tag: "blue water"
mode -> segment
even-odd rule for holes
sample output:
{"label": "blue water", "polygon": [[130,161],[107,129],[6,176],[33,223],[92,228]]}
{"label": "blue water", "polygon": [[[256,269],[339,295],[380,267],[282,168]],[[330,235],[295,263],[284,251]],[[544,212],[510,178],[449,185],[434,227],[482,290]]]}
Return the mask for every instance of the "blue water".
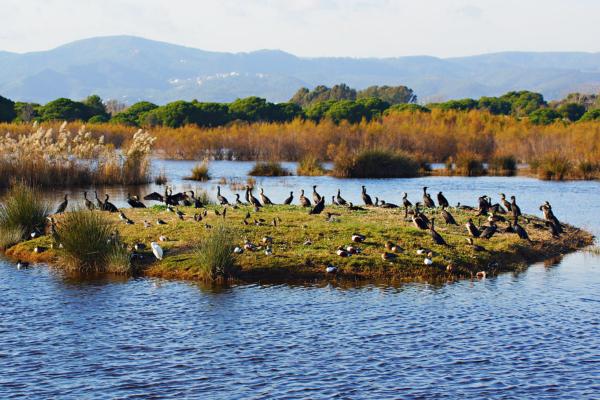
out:
{"label": "blue water", "polygon": [[[536,264],[521,273],[443,285],[409,284],[396,287],[368,285],[355,287],[325,283],[317,285],[247,285],[219,288],[192,283],[152,279],[82,280],[66,277],[42,265],[18,271],[13,264],[0,261],[0,398],[206,398],[223,399],[248,398],[486,398],[585,399],[600,398],[600,257],[582,251],[553,262]],[[425,178],[402,180],[338,180],[330,178],[261,178],[257,182],[273,200],[282,200],[289,190],[310,189],[314,183],[323,194],[331,195],[340,187],[346,199],[358,201],[360,184],[366,184],[370,192],[390,202],[399,202],[403,190],[414,200],[420,199],[420,188],[426,183],[434,194],[442,189],[451,202],[473,203],[480,194],[515,193],[524,211],[534,213],[544,200],[550,200],[559,219],[585,227],[600,235],[599,182],[545,182],[524,178]],[[251,164],[215,161],[210,168],[215,180],[197,187],[213,191],[220,177],[245,179],[244,174]],[[191,166],[185,162],[165,162],[163,167],[177,189],[197,186],[179,180]],[[127,189],[107,189],[119,204]],[[140,189],[140,193],[156,189],[152,186]],[[227,183],[223,193],[231,195]]]}

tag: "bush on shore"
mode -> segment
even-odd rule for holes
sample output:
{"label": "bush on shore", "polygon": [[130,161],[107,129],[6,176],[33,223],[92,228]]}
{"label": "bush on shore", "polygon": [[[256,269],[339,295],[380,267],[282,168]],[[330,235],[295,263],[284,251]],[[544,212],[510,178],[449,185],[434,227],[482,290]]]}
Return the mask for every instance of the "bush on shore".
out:
{"label": "bush on shore", "polygon": [[408,154],[383,150],[364,150],[354,154],[349,154],[344,151],[340,151],[334,162],[333,175],[342,178],[406,178],[419,176],[420,168],[419,163]]}
{"label": "bush on shore", "polygon": [[321,176],[326,174],[326,170],[323,167],[320,161],[315,157],[311,155],[308,155],[302,158],[298,164],[297,171],[297,175],[302,176]]}
{"label": "bush on shore", "polygon": [[57,226],[58,238],[62,247],[59,253],[61,264],[65,269],[73,272],[92,273],[112,272],[119,273],[130,272],[129,256],[122,243],[113,223],[100,213],[83,210],[66,213]]}
{"label": "bush on shore", "polygon": [[568,158],[561,154],[557,153],[553,153],[542,157],[530,163],[531,170],[536,173],[539,178],[545,180],[563,180],[571,174],[573,170],[573,163]]}
{"label": "bush on shore", "polygon": [[254,176],[269,176],[273,177],[282,176],[288,176],[292,174],[286,169],[278,162],[257,162],[254,166],[249,173],[249,175]]}
{"label": "bush on shore", "polygon": [[191,171],[191,175],[187,177],[185,178],[189,180],[202,181],[206,181],[210,180],[209,170],[209,166],[207,161],[206,160],[201,163],[194,166]]}
{"label": "bush on shore", "polygon": [[227,279],[235,273],[235,257],[233,252],[234,248],[235,232],[230,228],[223,225],[219,225],[212,229],[210,234],[202,241],[197,250],[199,278],[206,280]]}
{"label": "bush on shore", "polygon": [[39,192],[35,189],[23,183],[13,183],[0,205],[0,247],[5,248],[17,243],[21,240],[28,238],[31,233],[35,231],[42,233],[44,230],[46,219],[50,212],[49,206],[42,200]]}
{"label": "bush on shore", "polygon": [[491,159],[489,165],[489,169],[494,175],[509,176],[514,176],[517,171],[517,161],[514,156],[509,155],[507,156],[497,156]]}
{"label": "bush on shore", "polygon": [[455,162],[454,169],[454,173],[458,175],[473,177],[474,176],[481,176],[487,173],[480,156],[476,154],[468,152],[464,152],[457,155]]}

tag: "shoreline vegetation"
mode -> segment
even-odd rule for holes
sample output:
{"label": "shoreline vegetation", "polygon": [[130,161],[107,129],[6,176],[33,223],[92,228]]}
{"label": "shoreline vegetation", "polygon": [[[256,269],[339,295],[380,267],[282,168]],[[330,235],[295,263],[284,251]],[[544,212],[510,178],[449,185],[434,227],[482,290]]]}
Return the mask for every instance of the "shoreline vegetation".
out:
{"label": "shoreline vegetation", "polygon": [[[5,243],[4,254],[18,261],[42,262],[67,271],[104,272],[193,280],[247,282],[289,281],[329,279],[333,276],[353,280],[383,280],[394,282],[450,280],[494,275],[502,272],[519,270],[529,263],[546,260],[592,245],[594,238],[589,232],[561,223],[562,233],[554,236],[545,221],[533,216],[522,216],[521,226],[528,231],[530,241],[506,230],[510,223],[497,222],[497,231],[490,239],[476,238],[469,244],[465,225],[470,218],[483,229],[477,210],[453,207],[447,209],[456,219],[457,225],[445,224],[441,208],[424,208],[423,213],[431,221],[428,228],[417,229],[408,210],[391,205],[366,207],[327,205],[324,212],[311,216],[309,208],[293,205],[274,205],[261,207],[257,213],[254,207],[243,205],[229,206],[206,204],[199,208],[179,205],[170,212],[165,205],[123,209],[119,212],[68,210],[64,213],[51,215],[44,232],[37,227],[36,235],[22,235],[17,243]],[[9,204],[19,190],[15,186],[2,204]],[[435,230],[445,241],[441,245],[430,231]],[[38,204],[39,200],[30,197],[29,201]]]}
{"label": "shoreline vegetation", "polygon": [[[600,98],[594,95],[572,94],[559,101],[547,102],[541,94],[527,91],[511,92],[501,96],[458,100],[422,105],[415,104],[416,96],[409,88],[380,86],[357,91],[342,84],[331,88],[320,86],[312,90],[302,88],[286,103],[272,103],[257,97],[249,97],[229,103],[210,103],[179,101],[160,106],[147,102],[118,106],[112,101],[104,102],[96,95],[79,102],[61,98],[43,105],[4,100],[0,121],[0,137],[27,138],[33,136],[30,122],[35,121],[58,132],[63,120],[70,121],[64,129],[79,131],[86,122],[85,132],[94,140],[102,139],[117,150],[129,147],[139,129],[146,129],[154,137],[153,154],[160,158],[197,160],[214,159],[248,160],[264,163],[287,161],[300,161],[299,174],[314,175],[321,173],[320,163],[338,161],[340,168],[331,172],[332,176],[352,176],[347,164],[371,152],[387,152],[386,159],[403,159],[404,168],[396,168],[398,177],[411,176],[407,162],[419,164],[419,175],[434,174],[473,176],[488,175],[508,176],[523,173],[547,180],[600,179]],[[429,171],[430,163],[445,163],[446,170]],[[528,165],[527,170],[518,170],[516,165]]]}

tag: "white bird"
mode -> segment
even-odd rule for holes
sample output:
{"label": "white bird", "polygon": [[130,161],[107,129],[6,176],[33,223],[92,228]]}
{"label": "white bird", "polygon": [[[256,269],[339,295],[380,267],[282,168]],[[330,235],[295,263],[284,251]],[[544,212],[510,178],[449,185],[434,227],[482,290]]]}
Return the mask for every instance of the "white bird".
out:
{"label": "white bird", "polygon": [[155,256],[158,260],[162,260],[163,258],[163,249],[155,242],[151,242],[151,245],[152,251]]}
{"label": "white bird", "polygon": [[338,270],[337,267],[330,264],[326,268],[326,273],[331,274],[335,274],[337,271]]}
{"label": "white bird", "polygon": [[426,249],[421,248],[417,250],[416,253],[417,255],[421,255],[426,254],[427,250],[426,252]]}
{"label": "white bird", "polygon": [[427,265],[432,265],[433,263],[433,261],[429,258],[425,258],[424,260],[424,264]]}
{"label": "white bird", "polygon": [[233,251],[235,255],[236,254],[242,254],[244,250],[238,246],[236,246]]}
{"label": "white bird", "polygon": [[273,254],[271,246],[267,246],[265,250],[265,255],[269,256]]}

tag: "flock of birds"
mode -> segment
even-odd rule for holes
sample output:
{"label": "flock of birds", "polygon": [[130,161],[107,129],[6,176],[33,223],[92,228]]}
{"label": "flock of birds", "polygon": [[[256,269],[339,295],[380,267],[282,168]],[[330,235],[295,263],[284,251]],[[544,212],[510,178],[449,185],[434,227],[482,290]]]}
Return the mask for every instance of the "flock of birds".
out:
{"label": "flock of birds", "polygon": [[[488,195],[479,196],[477,208],[457,203],[455,209],[473,213],[478,219],[478,225],[470,217],[465,225],[468,245],[475,251],[485,251],[485,247],[475,244],[474,239],[490,239],[497,233],[509,233],[518,235],[520,239],[531,242],[528,232],[519,222],[522,217],[528,224],[530,220],[523,215],[514,195],[508,200],[504,194],[500,192],[500,201],[494,204]],[[428,232],[434,244],[448,247],[446,240],[436,229],[435,216],[428,217],[424,212],[424,208],[436,212],[447,225],[458,225],[450,210],[450,204],[442,192],[437,193],[437,204],[427,191],[429,187],[423,187],[422,201],[413,204],[408,198],[407,193],[403,193],[402,204],[387,203],[375,196],[375,202],[367,192],[366,186],[362,186],[361,197],[364,205],[356,205],[344,199],[339,188],[331,200],[332,205],[346,208],[351,211],[362,211],[374,207],[389,209],[404,208],[404,219],[411,222],[418,229]],[[193,215],[194,221],[202,222],[209,212],[202,200],[196,197],[194,191],[173,193],[172,188],[166,187],[164,193],[153,192],[145,196],[143,200],[163,203],[168,211],[176,214],[179,219],[184,220],[185,214],[177,206],[193,207],[201,211]],[[228,208],[238,209],[243,206],[250,206],[258,213],[261,208],[275,205],[261,188],[258,198],[253,195],[251,186],[245,186],[245,201],[240,200],[240,194],[235,193],[235,199],[231,203],[221,192],[221,187],[217,186],[216,200],[223,207],[222,211],[214,210],[216,215],[226,218]],[[90,210],[100,210],[119,214],[125,224],[134,224],[134,221],[112,203],[107,193],[102,201],[96,191],[94,200],[88,199],[88,192],[83,192],[84,206]],[[532,223],[536,229],[548,229],[553,237],[559,237],[563,232],[563,226],[554,214],[550,203],[546,202],[539,207],[543,214],[543,220]],[[309,215],[318,215],[325,211],[325,197],[317,193],[317,186],[313,184],[312,202],[301,189],[298,201],[300,205],[308,209]],[[245,251],[256,251],[264,248],[265,254],[272,254],[272,238],[267,236],[262,239],[262,245],[258,246],[246,239],[242,247],[235,247],[234,252],[239,254]],[[397,244],[387,242],[381,257],[384,261],[393,261],[404,250]],[[335,253],[341,257],[349,257],[361,251],[356,245],[338,247]],[[253,218],[248,210],[242,222],[246,225],[254,224],[259,226],[267,223],[261,218]],[[416,253],[424,256],[424,265],[432,265],[433,251],[420,247]],[[127,203],[133,208],[146,208],[145,204],[136,196],[127,194]],[[165,252],[157,242],[151,242],[150,247],[155,257],[161,261]],[[365,235],[355,232],[350,238],[353,243],[363,243],[366,239]],[[67,194],[55,212],[59,214],[65,212],[69,202]],[[283,205],[291,205],[294,201],[294,191],[284,200]],[[340,213],[326,212],[327,220],[332,221],[339,217]],[[134,255],[145,248],[145,244],[139,243],[133,246]],[[326,273],[336,273],[338,268],[333,265],[327,265]],[[55,232],[54,219],[50,217],[50,231]],[[156,225],[168,224],[162,219],[157,217]],[[282,219],[274,218],[271,224],[276,226]],[[143,220],[144,227],[151,226],[150,222]],[[161,234],[159,241],[169,240]],[[481,218],[485,218],[487,224],[481,225]],[[36,237],[40,232],[34,232],[31,237]],[[303,244],[310,245],[312,241],[308,240]],[[212,227],[205,222],[206,229]],[[448,264],[448,271],[453,267]]]}

